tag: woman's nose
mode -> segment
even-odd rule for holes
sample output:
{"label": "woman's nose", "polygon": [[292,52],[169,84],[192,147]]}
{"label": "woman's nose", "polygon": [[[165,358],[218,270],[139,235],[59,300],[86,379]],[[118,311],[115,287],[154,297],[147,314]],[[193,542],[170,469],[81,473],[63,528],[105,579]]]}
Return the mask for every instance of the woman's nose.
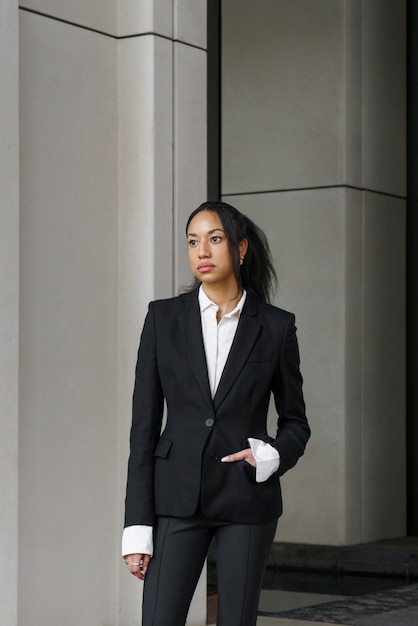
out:
{"label": "woman's nose", "polygon": [[200,258],[209,256],[210,255],[210,251],[209,246],[207,242],[200,242],[199,247],[198,254]]}

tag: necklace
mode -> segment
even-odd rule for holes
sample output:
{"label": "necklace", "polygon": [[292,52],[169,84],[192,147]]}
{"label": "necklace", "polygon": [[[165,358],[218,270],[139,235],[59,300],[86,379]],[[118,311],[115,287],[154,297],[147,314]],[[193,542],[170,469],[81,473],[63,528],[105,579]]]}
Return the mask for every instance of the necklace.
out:
{"label": "necklace", "polygon": [[235,309],[242,296],[242,292],[232,300],[232,304],[232,305],[228,306],[228,305],[231,301],[227,301],[226,305],[225,306],[225,310],[221,310],[219,306],[216,315],[217,320],[219,323],[223,316],[232,311]]}

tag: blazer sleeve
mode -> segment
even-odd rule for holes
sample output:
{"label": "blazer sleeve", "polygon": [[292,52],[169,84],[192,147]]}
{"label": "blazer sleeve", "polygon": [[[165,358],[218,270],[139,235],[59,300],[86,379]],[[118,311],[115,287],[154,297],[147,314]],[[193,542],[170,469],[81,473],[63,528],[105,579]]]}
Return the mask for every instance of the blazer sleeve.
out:
{"label": "blazer sleeve", "polygon": [[125,527],[135,525],[153,525],[155,516],[154,509],[154,452],[161,430],[164,401],[163,393],[158,370],[157,347],[157,341],[155,329],[155,321],[154,304],[150,303],[141,336],[136,368],[132,410],[132,422],[130,434],[130,448],[125,505]]}
{"label": "blazer sleeve", "polygon": [[278,415],[277,431],[276,436],[271,445],[277,449],[280,455],[279,475],[283,475],[287,471],[294,466],[299,458],[304,452],[306,444],[310,436],[310,430],[305,412],[305,404],[302,389],[303,380],[300,370],[300,360],[294,315],[290,314],[282,346],[278,369],[274,378],[272,390]]}

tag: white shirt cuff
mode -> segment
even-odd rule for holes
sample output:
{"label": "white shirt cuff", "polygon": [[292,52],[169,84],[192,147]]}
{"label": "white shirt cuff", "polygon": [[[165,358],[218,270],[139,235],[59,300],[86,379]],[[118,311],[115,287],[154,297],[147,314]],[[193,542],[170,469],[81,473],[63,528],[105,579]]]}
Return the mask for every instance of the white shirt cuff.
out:
{"label": "white shirt cuff", "polygon": [[274,473],[278,470],[280,463],[280,456],[278,451],[272,446],[270,444],[258,439],[252,438],[248,438],[252,453],[256,461],[256,482],[264,482]]}
{"label": "white shirt cuff", "polygon": [[122,556],[124,557],[130,554],[146,554],[153,555],[153,527],[145,525],[135,525],[124,528],[122,539]]}

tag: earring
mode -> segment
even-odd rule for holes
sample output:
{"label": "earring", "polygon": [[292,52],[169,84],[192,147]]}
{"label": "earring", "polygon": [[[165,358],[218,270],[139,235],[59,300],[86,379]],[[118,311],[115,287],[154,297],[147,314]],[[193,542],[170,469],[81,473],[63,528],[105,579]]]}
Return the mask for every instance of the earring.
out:
{"label": "earring", "polygon": [[246,257],[242,256],[240,258],[240,265],[243,265],[244,259]]}

